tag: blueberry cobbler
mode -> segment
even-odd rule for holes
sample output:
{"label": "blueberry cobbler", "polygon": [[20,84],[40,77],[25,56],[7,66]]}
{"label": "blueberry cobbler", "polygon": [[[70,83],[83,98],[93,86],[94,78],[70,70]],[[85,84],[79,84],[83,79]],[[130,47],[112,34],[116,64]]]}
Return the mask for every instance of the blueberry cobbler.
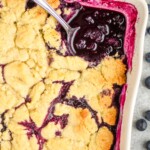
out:
{"label": "blueberry cobbler", "polygon": [[73,45],[76,53],[71,53],[68,49],[67,36],[65,31],[55,19],[31,0],[1,0],[0,3],[0,150],[112,150],[114,149],[119,150],[119,146],[121,125],[123,96],[125,98],[126,75],[127,71],[131,69],[135,35],[135,26],[137,12],[134,6],[128,3],[106,0],[86,0],[81,1],[63,0],[47,0],[48,3],[69,23],[71,27],[80,27],[75,37]]}

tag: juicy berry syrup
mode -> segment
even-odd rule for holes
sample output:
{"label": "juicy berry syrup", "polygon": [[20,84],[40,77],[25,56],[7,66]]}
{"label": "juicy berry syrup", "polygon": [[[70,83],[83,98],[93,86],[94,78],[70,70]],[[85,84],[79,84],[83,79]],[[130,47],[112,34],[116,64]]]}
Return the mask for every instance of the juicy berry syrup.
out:
{"label": "juicy berry syrup", "polygon": [[55,134],[57,136],[61,136],[61,132],[60,131],[56,131]]}
{"label": "juicy berry syrup", "polygon": [[74,96],[72,98],[68,99],[64,99],[62,103],[70,106],[76,108],[74,109],[80,108],[84,109],[88,109],[91,114],[92,118],[94,119],[96,124],[97,124],[97,125],[99,129],[99,124],[100,124],[98,119],[97,112],[93,109],[91,107],[87,102],[85,99],[85,98],[76,99],[78,98]]}
{"label": "juicy berry syrup", "polygon": [[[57,84],[58,83],[62,84],[62,86],[59,93],[58,97],[55,98],[51,103],[48,109],[48,111],[42,124],[40,127],[37,127],[36,125],[30,117],[30,121],[26,121],[20,122],[18,123],[23,126],[28,130],[27,135],[29,139],[30,139],[34,134],[37,139],[39,146],[39,150],[42,150],[43,148],[43,146],[46,141],[47,140],[43,138],[41,134],[41,130],[46,126],[47,126],[49,122],[55,122],[53,123],[57,124],[59,123],[62,129],[66,126],[68,122],[68,118],[69,114],[64,114],[60,116],[55,115],[54,113],[56,104],[61,103],[62,101],[66,96],[70,88],[74,81],[68,82],[59,81],[57,82],[53,82]],[[57,134],[56,136],[58,136]]]}
{"label": "juicy berry syrup", "polygon": [[28,9],[32,9],[32,8],[37,6],[37,4],[32,0],[27,0],[25,9],[27,10]]}
{"label": "juicy berry syrup", "polygon": [[[76,53],[75,55],[82,57],[86,60],[90,62],[93,62],[96,66],[100,61],[100,60],[106,56],[114,56],[117,52],[120,57],[125,54],[124,53],[123,47],[124,43],[124,39],[126,27],[126,20],[123,14],[113,11],[102,9],[101,9],[86,7],[85,6],[80,8],[79,12],[77,14],[73,19],[68,22],[70,22],[70,26],[74,28],[76,27],[80,27],[80,29],[77,33],[75,37],[73,46],[74,46]],[[62,37],[65,41],[66,39],[66,33],[63,29],[62,32]]]}
{"label": "juicy berry syrup", "polygon": [[30,117],[30,121],[28,122],[29,121],[19,122],[19,124],[25,127],[27,131],[27,135],[29,140],[34,134],[36,138],[39,146],[39,150],[42,150],[43,148],[44,143],[47,141],[47,140],[42,137],[41,133],[41,129],[36,126],[36,125]]}

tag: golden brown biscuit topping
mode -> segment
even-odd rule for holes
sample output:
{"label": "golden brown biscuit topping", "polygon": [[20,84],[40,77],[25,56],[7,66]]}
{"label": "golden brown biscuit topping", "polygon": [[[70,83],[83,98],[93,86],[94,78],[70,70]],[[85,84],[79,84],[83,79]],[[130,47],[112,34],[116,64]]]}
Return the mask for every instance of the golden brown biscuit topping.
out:
{"label": "golden brown biscuit topping", "polygon": [[[88,47],[84,48],[81,41],[76,45],[80,51],[84,50],[84,52],[78,53],[79,55],[72,56],[67,53],[67,49],[64,32],[60,27],[58,23],[52,16],[48,15],[45,11],[30,0],[2,0],[0,7],[0,90],[0,150],[56,150],[110,150],[114,146],[116,130],[119,112],[119,96],[123,86],[126,82],[126,73],[127,67],[125,61],[125,55],[123,50],[117,50],[117,46],[112,47],[116,53],[110,53],[103,55],[100,51],[100,46],[96,49],[98,57],[93,61],[90,60],[90,55],[97,56],[90,49],[88,52]],[[73,13],[82,8],[77,4],[69,4],[62,0],[48,0],[48,3],[60,14],[66,19]],[[94,41],[93,37],[83,37],[90,41]],[[88,16],[87,20],[91,26],[91,21]],[[106,35],[106,42],[110,36]],[[111,14],[116,15],[114,12],[107,12]],[[86,57],[85,57],[85,49],[87,49]],[[99,46],[99,39],[96,44]],[[98,10],[90,10],[95,12]],[[103,12],[107,11],[99,10]]]}

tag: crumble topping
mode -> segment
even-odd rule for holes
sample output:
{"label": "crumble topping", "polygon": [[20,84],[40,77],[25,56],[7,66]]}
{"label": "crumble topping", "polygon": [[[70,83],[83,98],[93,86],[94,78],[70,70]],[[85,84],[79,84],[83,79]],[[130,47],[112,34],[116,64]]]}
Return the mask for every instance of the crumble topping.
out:
{"label": "crumble topping", "polygon": [[[124,62],[125,53],[105,56],[95,64],[89,65],[89,62],[81,56],[71,56],[66,54],[67,48],[64,38],[62,34],[64,31],[60,28],[58,23],[53,17],[49,15],[41,8],[30,1],[22,0],[1,0],[2,7],[0,9],[0,96],[0,149],[3,150],[27,150],[43,150],[60,150],[60,146],[62,150],[108,150],[112,149],[115,142],[115,137],[119,111],[119,96],[123,86],[126,82],[126,76],[127,66]],[[61,0],[48,0],[48,3],[60,14],[66,19],[68,15],[72,14],[75,10],[81,8],[76,4],[68,4]]]}

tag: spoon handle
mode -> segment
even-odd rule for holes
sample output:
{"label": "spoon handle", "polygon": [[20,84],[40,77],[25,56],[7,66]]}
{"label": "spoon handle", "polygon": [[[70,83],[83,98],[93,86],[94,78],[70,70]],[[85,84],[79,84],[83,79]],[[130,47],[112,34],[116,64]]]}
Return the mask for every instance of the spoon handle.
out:
{"label": "spoon handle", "polygon": [[65,20],[59,15],[57,13],[45,0],[32,0],[43,8],[57,20],[63,27],[66,31],[68,33],[69,32],[71,28]]}

